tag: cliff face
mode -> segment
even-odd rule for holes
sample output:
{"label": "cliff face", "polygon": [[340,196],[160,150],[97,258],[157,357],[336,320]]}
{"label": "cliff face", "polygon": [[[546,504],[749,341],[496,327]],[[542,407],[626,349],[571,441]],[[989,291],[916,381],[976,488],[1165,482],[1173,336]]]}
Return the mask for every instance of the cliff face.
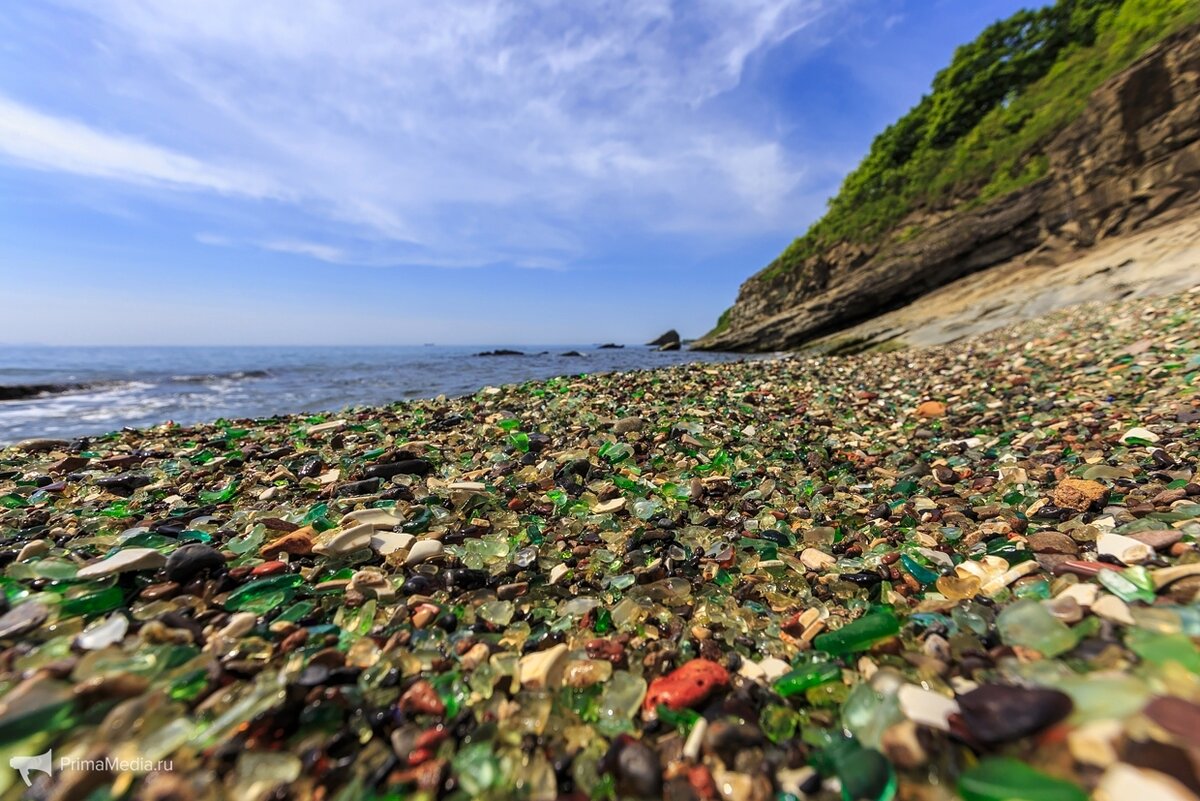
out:
{"label": "cliff face", "polygon": [[964,210],[928,211],[910,216],[874,246],[842,245],[806,260],[800,268],[772,276],[756,276],[743,283],[725,329],[693,344],[699,349],[761,351],[792,348],[905,303],[955,279],[1013,259],[1052,262],[1104,239],[1121,235],[1200,207],[1200,27],[1192,27],[1163,41],[1127,69],[1108,80],[1093,93],[1084,112],[1044,147],[1049,169],[1042,179],[1002,198]]}

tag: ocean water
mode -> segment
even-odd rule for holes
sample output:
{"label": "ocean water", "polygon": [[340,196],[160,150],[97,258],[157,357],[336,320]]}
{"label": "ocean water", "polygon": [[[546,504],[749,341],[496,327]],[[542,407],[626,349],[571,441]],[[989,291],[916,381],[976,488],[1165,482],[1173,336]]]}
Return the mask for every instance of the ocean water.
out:
{"label": "ocean water", "polygon": [[65,438],[100,434],[126,427],[143,427],[169,420],[185,424],[224,418],[261,417],[294,412],[335,411],[349,406],[378,405],[409,399],[470,394],[482,387],[562,375],[652,368],[688,362],[720,362],[745,358],[739,355],[682,351],[661,353],[648,347],[630,345],[621,349],[569,346],[512,346],[526,356],[475,356],[498,346],[249,347],[0,347],[0,398],[28,394],[33,388],[48,387],[33,396],[0,401],[0,444],[35,437]]}

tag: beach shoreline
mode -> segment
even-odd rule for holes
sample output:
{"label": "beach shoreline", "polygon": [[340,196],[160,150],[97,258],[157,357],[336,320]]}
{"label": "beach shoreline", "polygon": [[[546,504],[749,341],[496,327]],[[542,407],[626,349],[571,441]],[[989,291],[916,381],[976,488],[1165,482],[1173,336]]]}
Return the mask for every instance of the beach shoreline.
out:
{"label": "beach shoreline", "polygon": [[[0,550],[5,568],[0,634],[0,747],[7,753],[170,762],[170,767],[128,772],[71,768],[37,779],[50,799],[117,784],[155,798],[260,798],[285,784],[294,799],[422,793],[431,798],[737,797],[919,797],[933,785],[976,794],[1052,786],[1070,800],[1109,785],[1153,791],[1135,756],[1148,720],[1168,731],[1158,745],[1186,754],[1200,716],[1194,601],[1200,588],[1200,438],[1200,291],[1080,306],[944,346],[842,356],[804,356],[555,378],[486,388],[465,397],[186,426],[164,425],[77,440],[36,439],[0,450]],[[25,790],[12,770],[0,777],[0,797]],[[1103,723],[1106,746],[1084,737]]]}

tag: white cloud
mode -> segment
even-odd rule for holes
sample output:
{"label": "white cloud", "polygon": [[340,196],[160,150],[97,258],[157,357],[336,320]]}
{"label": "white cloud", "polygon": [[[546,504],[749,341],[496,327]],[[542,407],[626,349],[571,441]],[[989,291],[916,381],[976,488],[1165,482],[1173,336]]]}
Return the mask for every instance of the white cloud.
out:
{"label": "white cloud", "polygon": [[116,179],[141,184],[164,185],[182,189],[214,191],[221,194],[240,195],[256,198],[280,197],[280,193],[270,180],[246,172],[204,163],[192,157],[121,135],[102,132],[72,120],[48,115],[0,95],[0,153],[18,162],[37,169]]}
{"label": "white cloud", "polygon": [[[71,4],[95,44],[74,67],[95,82],[109,119],[125,120],[136,131],[147,117],[168,148],[45,114],[12,101],[0,106],[0,151],[33,166],[126,181],[261,198],[287,197],[314,222],[309,228],[265,233],[267,222],[227,236],[328,261],[359,263],[509,263],[558,267],[586,250],[589,233],[599,228],[715,234],[792,230],[804,166],[765,127],[737,117],[713,101],[741,83],[750,58],[784,42],[803,48],[802,32],[831,5],[853,0],[572,0],[467,0],[455,3],[378,0],[209,0],[199,3],[140,0],[76,0]],[[311,229],[334,232],[329,245]]]}

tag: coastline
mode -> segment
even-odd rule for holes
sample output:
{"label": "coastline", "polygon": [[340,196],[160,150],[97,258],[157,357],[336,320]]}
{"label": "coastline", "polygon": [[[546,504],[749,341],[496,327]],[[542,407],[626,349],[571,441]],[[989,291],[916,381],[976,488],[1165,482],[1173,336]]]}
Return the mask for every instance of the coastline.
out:
{"label": "coastline", "polygon": [[[1133,713],[1161,724],[1160,696],[1198,720],[1196,624],[1189,611],[1200,586],[1200,487],[1194,474],[1200,449],[1200,292],[1076,307],[941,347],[847,356],[809,356],[561,378],[486,388],[470,396],[301,416],[124,431],[78,443],[45,441],[0,450],[0,526],[7,604],[0,619],[0,741],[13,752],[171,759],[173,768],[127,779],[187,797],[248,797],[287,782],[298,799],[344,790],[455,792],[469,796],[650,796],[768,798],[834,784],[883,799],[888,786],[916,794],[932,775],[945,787],[983,786],[1008,756],[1027,762],[1041,779],[1091,789],[1113,779],[1066,718],[1106,723],[1114,753],[1140,736]],[[54,798],[98,784],[93,770],[57,774]],[[146,716],[140,730],[121,728],[131,709]]]}

